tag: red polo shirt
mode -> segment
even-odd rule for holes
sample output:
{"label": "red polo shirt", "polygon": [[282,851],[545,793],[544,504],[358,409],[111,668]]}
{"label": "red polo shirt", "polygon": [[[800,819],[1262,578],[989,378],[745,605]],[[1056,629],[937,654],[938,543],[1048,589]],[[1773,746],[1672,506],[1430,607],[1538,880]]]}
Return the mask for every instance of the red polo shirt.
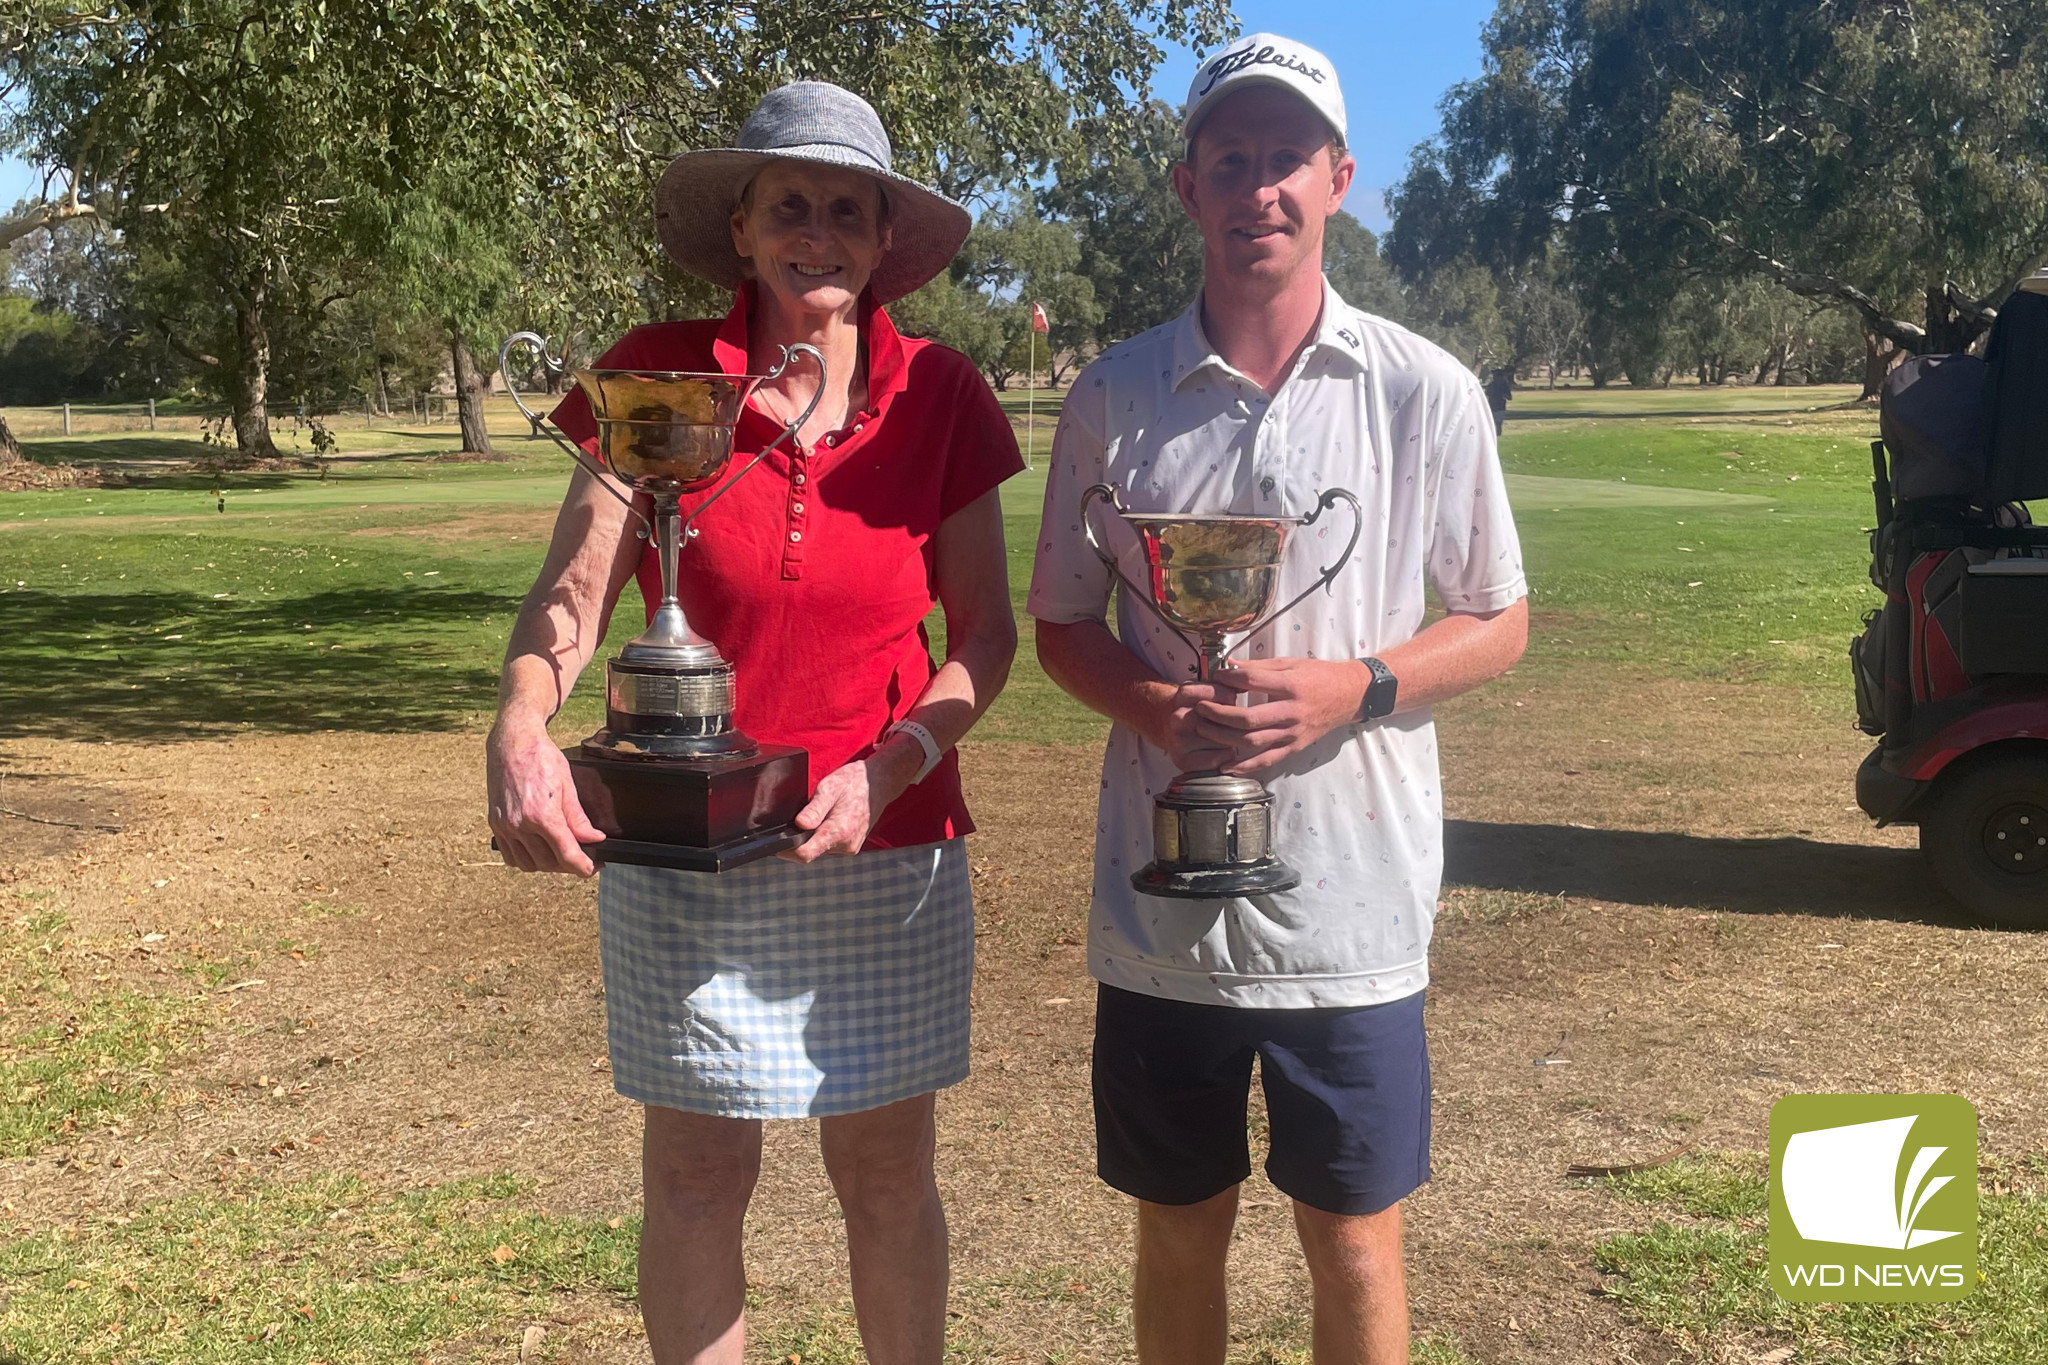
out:
{"label": "red polo shirt", "polygon": [[[868,406],[811,448],[787,441],[706,511],[679,560],[679,596],[690,623],[736,667],[736,724],[755,739],[808,749],[812,787],[825,775],[871,751],[892,723],[910,712],[936,670],[922,623],[936,602],[934,536],[940,523],[1024,467],[1008,420],[971,361],[948,347],[900,336],[886,313],[863,300],[861,324],[868,355]],[[597,367],[747,373],[749,283],[725,319],[647,325],[633,329],[596,362]],[[929,775],[890,805],[875,823],[865,847],[910,847],[972,832],[953,751]],[[728,479],[782,430],[750,402],[739,423]],[[557,426],[595,456],[597,432],[584,396],[574,390],[550,415]],[[658,561],[651,542],[637,574],[650,619],[661,594]],[[683,497],[686,516],[716,489]]]}

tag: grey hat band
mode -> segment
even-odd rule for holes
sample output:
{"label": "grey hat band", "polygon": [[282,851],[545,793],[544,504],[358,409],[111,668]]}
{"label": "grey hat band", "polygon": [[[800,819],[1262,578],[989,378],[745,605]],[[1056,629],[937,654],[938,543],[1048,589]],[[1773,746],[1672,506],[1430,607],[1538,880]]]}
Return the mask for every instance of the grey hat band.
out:
{"label": "grey hat band", "polygon": [[766,153],[775,158],[789,158],[840,163],[890,174],[891,167],[875,160],[871,151],[856,144],[834,141],[818,141],[807,143],[779,145],[771,148],[741,148]]}

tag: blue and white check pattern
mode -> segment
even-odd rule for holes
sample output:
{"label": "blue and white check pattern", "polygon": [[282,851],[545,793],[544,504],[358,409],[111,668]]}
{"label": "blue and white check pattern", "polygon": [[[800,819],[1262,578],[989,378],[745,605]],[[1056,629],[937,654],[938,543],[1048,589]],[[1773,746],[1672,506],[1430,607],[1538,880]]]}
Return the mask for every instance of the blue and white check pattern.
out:
{"label": "blue and white check pattern", "polygon": [[604,867],[598,899],[611,1061],[617,1092],[641,1103],[725,1117],[760,1118],[825,1117],[871,1109],[957,1083],[967,1075],[974,936],[972,900],[963,839],[828,858],[807,866],[770,858],[717,875],[620,865]]}

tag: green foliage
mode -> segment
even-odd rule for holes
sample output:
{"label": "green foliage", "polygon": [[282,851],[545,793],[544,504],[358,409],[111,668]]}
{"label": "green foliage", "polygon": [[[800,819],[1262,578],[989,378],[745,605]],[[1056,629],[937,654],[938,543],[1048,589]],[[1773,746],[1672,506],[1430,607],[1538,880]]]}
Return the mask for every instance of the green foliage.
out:
{"label": "green foliage", "polygon": [[1072,224],[1079,247],[1077,271],[1091,281],[1100,314],[1100,342],[1111,345],[1175,317],[1191,302],[1200,288],[1203,250],[1199,232],[1182,208],[1170,182],[1170,167],[1181,155],[1178,115],[1157,101],[1143,109],[1133,135],[1119,139],[1112,128],[1085,127],[1078,131],[1074,150],[1060,160],[1056,180],[1038,194],[1043,214]]}
{"label": "green foliage", "polygon": [[1035,348],[1040,367],[1059,356],[1062,372],[1075,366],[1085,349],[1096,344],[1102,310],[1096,299],[1094,282],[1079,271],[1082,250],[1073,224],[1042,219],[1030,199],[1020,197],[981,217],[955,265],[954,275],[988,293],[1003,324],[1004,348],[995,364],[983,367],[998,388],[1006,387],[1008,378],[1026,367],[1032,356],[1030,305],[1036,301],[1046,309],[1050,330]]}
{"label": "green foliage", "polygon": [[1393,260],[1410,279],[1467,257],[1506,271],[1540,259],[1560,240],[1574,271],[1592,294],[1623,302],[1669,297],[1692,275],[1766,278],[1805,296],[1850,308],[1876,333],[1912,349],[1957,350],[1985,325],[1984,314],[2048,249],[2048,0],[1821,5],[1775,0],[1733,6],[1697,0],[1617,5],[1565,0],[1502,0],[1484,34],[1484,73],[1447,97],[1442,135],[1420,150],[1394,200]]}
{"label": "green foliage", "polygon": [[[927,0],[891,8],[840,0],[797,8],[533,4],[528,0],[418,0],[398,7],[355,0],[278,7],[263,0],[115,0],[83,19],[57,0],[0,0],[0,74],[14,93],[0,109],[0,138],[69,181],[66,194],[0,227],[1,242],[38,217],[87,214],[118,227],[137,260],[129,290],[162,336],[235,408],[236,445],[244,456],[271,453],[266,411],[274,375],[288,396],[337,387],[333,353],[358,349],[356,373],[381,376],[387,340],[358,325],[338,344],[335,311],[352,298],[391,291],[455,336],[484,324],[511,271],[520,280],[510,311],[553,331],[605,336],[636,320],[706,310],[715,296],[661,261],[646,212],[655,176],[682,148],[728,142],[764,90],[799,75],[834,79],[871,97],[895,139],[899,169],[963,184],[1023,177],[1045,166],[1078,117],[1120,134],[1161,55],[1157,39],[1213,45],[1229,26],[1224,0],[1142,0],[1076,9],[1060,0]],[[478,315],[450,329],[449,303]]]}
{"label": "green foliage", "polygon": [[1399,281],[1381,253],[1376,235],[1349,213],[1340,211],[1327,222],[1324,249],[1324,273],[1341,298],[1355,307],[1390,320],[1403,321],[1410,310]]}
{"label": "green foliage", "polygon": [[41,1230],[0,1244],[0,1278],[10,1289],[0,1308],[0,1357],[28,1362],[94,1362],[162,1358],[202,1365],[362,1365],[405,1359],[496,1324],[545,1312],[554,1292],[591,1289],[628,1297],[633,1292],[638,1221],[551,1217],[533,1210],[534,1181],[497,1175],[394,1193],[353,1176],[327,1175],[292,1183],[253,1182],[150,1206],[133,1216]]}

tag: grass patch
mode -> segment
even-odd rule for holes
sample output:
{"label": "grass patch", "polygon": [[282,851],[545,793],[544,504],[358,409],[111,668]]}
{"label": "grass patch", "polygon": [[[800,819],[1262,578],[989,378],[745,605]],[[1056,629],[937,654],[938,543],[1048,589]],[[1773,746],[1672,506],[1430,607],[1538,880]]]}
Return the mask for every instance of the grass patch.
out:
{"label": "grass patch", "polygon": [[1933,1361],[1946,1365],[2000,1365],[2037,1359],[2048,1334],[2048,1197],[2028,1192],[1980,1193],[1980,1282],[1969,1297],[1952,1304],[1794,1304],[1778,1298],[1767,1279],[1767,1183],[1761,1154],[1717,1154],[1697,1157],[1607,1182],[1622,1199],[1678,1212],[1686,1221],[1659,1220],[1648,1232],[1609,1238],[1596,1251],[1598,1269],[1614,1278],[1607,1290],[1635,1319],[1696,1349],[1765,1337],[1795,1346],[1798,1361],[1861,1365]]}
{"label": "grass patch", "polygon": [[154,1205],[135,1217],[39,1231],[0,1246],[0,1279],[9,1289],[0,1311],[0,1357],[30,1363],[173,1359],[193,1365],[381,1365],[546,1309],[552,1291],[590,1289],[632,1294],[638,1221],[553,1218],[530,1208],[533,1182],[505,1175],[389,1194],[356,1177],[337,1175],[288,1184],[261,1183]]}
{"label": "grass patch", "polygon": [[[229,733],[239,729],[422,731],[478,727],[488,716],[506,633],[544,552],[550,508],[567,482],[569,464],[549,442],[530,438],[508,410],[496,414],[505,462],[441,464],[428,446],[337,458],[326,477],[278,470],[226,476],[227,511],[217,513],[212,475],[154,476],[136,487],[0,494],[0,733],[115,740]],[[1658,675],[1789,684],[1836,710],[1846,709],[1845,641],[1879,594],[1867,584],[1868,414],[1802,414],[1834,392],[1676,389],[1520,393],[1503,445],[1537,616],[1532,662],[1590,659]],[[1009,685],[977,732],[981,740],[1098,742],[1107,723],[1070,700],[1037,669],[1031,623],[1023,616],[1058,400],[1047,394],[1035,428],[1036,465],[1003,488],[1011,589],[1023,639]],[[586,680],[566,707],[564,735],[600,724],[599,687]],[[96,445],[159,458],[162,434],[99,434]],[[629,592],[600,658],[637,629],[638,597]],[[411,429],[409,440],[453,443],[453,428]],[[935,656],[944,657],[943,620],[928,622]],[[1003,398],[1021,422],[1022,393]]]}
{"label": "grass patch", "polygon": [[35,893],[18,892],[0,908],[26,911],[0,923],[0,1156],[24,1156],[158,1102],[165,1063],[191,1046],[200,1029],[193,1003],[90,980],[92,961],[65,935],[66,921]]}

